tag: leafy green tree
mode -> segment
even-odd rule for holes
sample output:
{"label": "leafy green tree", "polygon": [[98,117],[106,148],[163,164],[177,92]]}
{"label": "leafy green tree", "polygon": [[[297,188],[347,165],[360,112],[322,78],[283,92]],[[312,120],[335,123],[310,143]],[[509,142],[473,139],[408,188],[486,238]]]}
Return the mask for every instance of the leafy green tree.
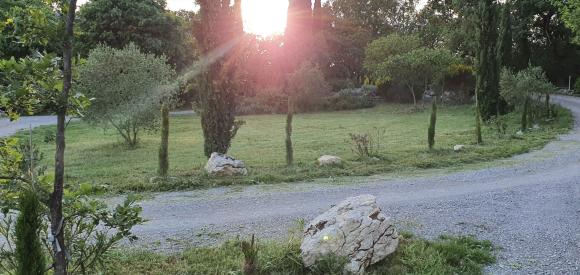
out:
{"label": "leafy green tree", "polygon": [[54,52],[60,49],[60,35],[59,20],[51,5],[51,1],[35,0],[5,0],[0,3],[0,59],[18,58],[22,58],[32,54],[36,51],[43,52]]}
{"label": "leafy green tree", "polygon": [[329,9],[331,15],[343,19],[348,20],[366,29],[370,30],[374,37],[380,37],[394,32],[407,33],[414,29],[415,9],[415,1],[369,0],[371,1],[347,0],[329,0],[326,4]]}
{"label": "leafy green tree", "polygon": [[516,73],[506,69],[502,71],[500,84],[502,97],[503,97],[511,104],[515,106],[522,106],[523,103],[521,130],[525,131],[529,128],[530,124],[532,102],[534,95],[549,95],[549,93],[555,90],[555,87],[550,83],[541,67],[527,67],[529,68]]}
{"label": "leafy green tree", "polygon": [[450,66],[454,64],[460,64],[461,60],[449,51],[444,49],[438,49],[420,48],[409,52],[395,56],[380,64],[375,74],[377,79],[384,79],[390,82],[401,84],[408,88],[414,100],[414,105],[418,104],[417,103],[416,95],[418,87],[425,88],[425,85],[436,84],[441,84],[445,76],[449,74]]}
{"label": "leafy green tree", "polygon": [[421,41],[417,36],[407,35],[392,34],[385,37],[378,38],[370,43],[365,50],[364,67],[368,74],[378,82],[383,82],[386,80],[381,78],[385,76],[381,74],[380,67],[381,64],[389,61],[389,58],[412,51],[421,47]]}
{"label": "leafy green tree", "polygon": [[575,44],[580,44],[580,0],[569,0],[565,1],[557,0],[552,0],[551,2],[558,7],[561,13],[562,19],[568,28],[569,28],[575,33],[574,40]]}
{"label": "leafy green tree", "polygon": [[181,70],[190,64],[195,56],[195,46],[190,27],[192,14],[170,12],[166,10],[166,0],[92,0],[80,7],[78,24],[79,28],[79,48],[86,54],[96,45],[103,44],[120,49],[131,43],[136,44],[143,52],[167,56],[170,63],[175,66],[177,70]]}
{"label": "leafy green tree", "polygon": [[84,117],[87,121],[107,127],[112,126],[131,148],[138,144],[138,135],[141,130],[153,127],[159,118],[160,101],[169,93],[165,87],[169,85],[175,73],[164,57],[156,57],[155,55],[142,53],[137,46],[130,44],[122,49],[116,49],[106,46],[100,46],[91,51],[85,63],[79,67],[79,75],[78,91],[93,99]]}
{"label": "leafy green tree", "polygon": [[41,275],[45,273],[47,266],[44,252],[39,237],[41,233],[42,223],[42,212],[38,197],[34,191],[24,191],[20,197],[19,204],[20,212],[17,219],[15,231],[16,233],[16,252],[17,266],[16,275]]}
{"label": "leafy green tree", "polygon": [[[240,55],[242,51],[240,42],[243,32],[243,28],[241,16],[241,5],[240,0],[234,1],[234,5],[230,5],[230,1],[224,0],[198,0],[200,18],[195,32],[201,55],[214,58],[211,63],[206,65],[200,79],[200,108],[201,120],[204,137],[204,153],[208,157],[215,152],[226,154],[229,149],[231,143],[242,123],[236,122],[235,117],[235,105],[236,93],[240,86],[239,64],[241,63]],[[218,54],[215,49],[220,49]]]}

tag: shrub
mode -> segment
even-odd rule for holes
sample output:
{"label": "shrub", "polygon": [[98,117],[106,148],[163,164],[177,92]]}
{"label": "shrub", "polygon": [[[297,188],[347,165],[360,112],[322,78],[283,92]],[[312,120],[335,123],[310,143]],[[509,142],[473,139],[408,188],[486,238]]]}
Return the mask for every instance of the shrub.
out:
{"label": "shrub", "polygon": [[131,44],[122,49],[115,49],[105,46],[99,46],[90,52],[85,64],[81,65],[79,69],[80,80],[79,78],[78,90],[93,100],[84,117],[89,122],[107,127],[112,125],[129,146],[134,147],[138,142],[138,133],[143,129],[153,129],[159,117],[159,110],[161,99],[169,92],[166,87],[175,73],[171,67],[166,63],[167,59],[163,56],[157,57],[151,54],[143,54],[135,45]]}
{"label": "shrub", "polygon": [[19,203],[20,211],[16,224],[16,251],[15,253],[17,265],[16,275],[39,275],[44,274],[47,268],[45,256],[39,236],[41,235],[41,229],[43,225],[41,216],[42,214],[41,206],[36,193],[26,190],[21,195]]}
{"label": "shrub", "polygon": [[526,131],[532,121],[538,119],[540,113],[549,114],[547,110],[541,110],[547,105],[549,109],[549,102],[544,105],[541,101],[542,96],[546,96],[546,101],[549,101],[549,93],[555,90],[555,87],[550,83],[541,67],[528,67],[527,69],[514,73],[506,69],[503,69],[500,80],[500,92],[502,97],[510,104],[514,106],[523,106],[521,124],[522,131]]}
{"label": "shrub", "polygon": [[578,78],[575,83],[574,88],[574,94],[579,95],[580,95],[580,78]]}
{"label": "shrub", "polygon": [[288,91],[289,95],[292,99],[293,106],[297,112],[305,112],[319,110],[324,106],[325,99],[330,91],[330,87],[326,81],[323,72],[315,65],[309,62],[305,62],[301,67],[290,76],[289,80]]}
{"label": "shrub", "polygon": [[370,85],[365,85],[360,88],[343,89],[328,98],[327,100],[325,109],[330,110],[350,110],[355,109],[370,108],[376,105],[373,99],[377,92],[377,87]]}
{"label": "shrub", "polygon": [[360,160],[362,160],[374,157],[381,157],[380,152],[382,148],[382,141],[384,137],[386,130],[384,129],[374,128],[374,132],[366,133],[350,133],[349,136],[351,144],[351,148],[353,152],[357,155]]}

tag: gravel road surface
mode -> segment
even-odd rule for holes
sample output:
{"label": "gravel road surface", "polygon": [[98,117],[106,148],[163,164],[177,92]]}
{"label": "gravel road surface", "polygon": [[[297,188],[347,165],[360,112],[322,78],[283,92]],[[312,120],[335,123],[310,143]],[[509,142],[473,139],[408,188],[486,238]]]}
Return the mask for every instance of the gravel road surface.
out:
{"label": "gravel road surface", "polygon": [[[142,201],[143,216],[149,221],[133,230],[141,239],[131,246],[166,252],[178,251],[189,246],[211,244],[239,235],[246,236],[254,233],[260,238],[284,238],[290,228],[295,227],[298,219],[311,219],[347,197],[363,194],[373,194],[385,212],[394,218],[399,229],[412,231],[420,236],[435,238],[441,234],[462,235],[471,234],[481,239],[488,239],[498,246],[498,263],[486,269],[489,274],[580,274],[580,98],[555,96],[554,100],[573,111],[576,118],[574,131],[549,144],[541,150],[494,162],[488,167],[469,171],[442,173],[424,173],[420,176],[396,177],[387,180],[371,177],[346,184],[328,183],[303,183],[216,188],[186,192],[158,193]],[[0,136],[13,133],[15,128],[0,121]],[[48,120],[39,119],[37,126]],[[117,201],[121,198],[112,198],[111,202]],[[28,127],[28,120],[21,129]]]}

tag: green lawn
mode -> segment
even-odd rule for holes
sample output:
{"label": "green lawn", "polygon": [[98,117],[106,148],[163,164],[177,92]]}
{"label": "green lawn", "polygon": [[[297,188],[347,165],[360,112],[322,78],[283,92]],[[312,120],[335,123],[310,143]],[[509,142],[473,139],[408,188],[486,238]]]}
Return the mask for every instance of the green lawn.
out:
{"label": "green lawn", "polygon": [[[246,162],[250,172],[249,176],[236,178],[209,178],[203,171],[206,159],[203,153],[203,141],[199,118],[190,116],[176,116],[171,118],[170,149],[170,175],[176,177],[170,180],[152,183],[149,179],[156,175],[159,133],[143,133],[138,148],[131,150],[126,148],[113,129],[105,131],[81,122],[71,123],[67,130],[66,170],[69,183],[88,183],[107,186],[112,191],[158,191],[184,189],[202,186],[288,182],[335,176],[360,176],[421,168],[445,167],[503,158],[528,151],[542,146],[557,135],[569,129],[572,119],[568,111],[560,111],[560,119],[541,125],[541,130],[534,130],[519,138],[512,137],[518,127],[519,118],[517,114],[510,115],[508,135],[500,139],[491,125],[484,130],[484,146],[474,146],[474,118],[472,106],[440,107],[438,119],[435,150],[427,151],[427,131],[430,111],[414,112],[411,106],[397,105],[383,105],[370,109],[324,113],[300,114],[295,117],[293,141],[294,141],[296,167],[285,168],[284,132],[285,115],[264,115],[242,117],[248,123],[242,127],[232,145],[229,154]],[[386,129],[381,154],[385,158],[380,161],[358,161],[351,149],[348,134],[373,131],[374,127]],[[43,142],[45,134],[51,127],[42,127],[34,130],[34,138],[45,155],[45,162],[51,163],[55,144]],[[314,161],[322,154],[337,155],[348,161],[342,167],[326,168],[317,168]],[[458,153],[453,152],[453,145],[466,144],[466,150]]]}
{"label": "green lawn", "polygon": [[[494,249],[489,241],[480,241],[470,237],[442,237],[434,241],[430,241],[413,237],[408,234],[402,234],[397,251],[386,259],[372,266],[367,270],[367,274],[473,274],[483,274],[483,267],[495,262]],[[111,254],[104,267],[106,274],[202,274],[242,274],[243,256],[240,249],[239,241],[231,241],[217,247],[209,247],[193,248],[179,254],[168,256],[145,251],[118,251]],[[313,268],[307,269],[302,266],[300,255],[300,240],[296,238],[283,242],[258,242],[257,274],[318,274],[322,275],[343,274],[342,269],[346,259],[330,257],[318,262]]]}

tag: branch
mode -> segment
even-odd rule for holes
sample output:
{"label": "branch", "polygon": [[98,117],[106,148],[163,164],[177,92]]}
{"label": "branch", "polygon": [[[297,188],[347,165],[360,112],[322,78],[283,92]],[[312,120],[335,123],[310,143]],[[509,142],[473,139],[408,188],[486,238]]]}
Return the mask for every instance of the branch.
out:
{"label": "branch", "polygon": [[31,181],[23,177],[6,176],[4,176],[0,175],[0,180],[13,180],[22,181],[28,183],[32,183]]}

